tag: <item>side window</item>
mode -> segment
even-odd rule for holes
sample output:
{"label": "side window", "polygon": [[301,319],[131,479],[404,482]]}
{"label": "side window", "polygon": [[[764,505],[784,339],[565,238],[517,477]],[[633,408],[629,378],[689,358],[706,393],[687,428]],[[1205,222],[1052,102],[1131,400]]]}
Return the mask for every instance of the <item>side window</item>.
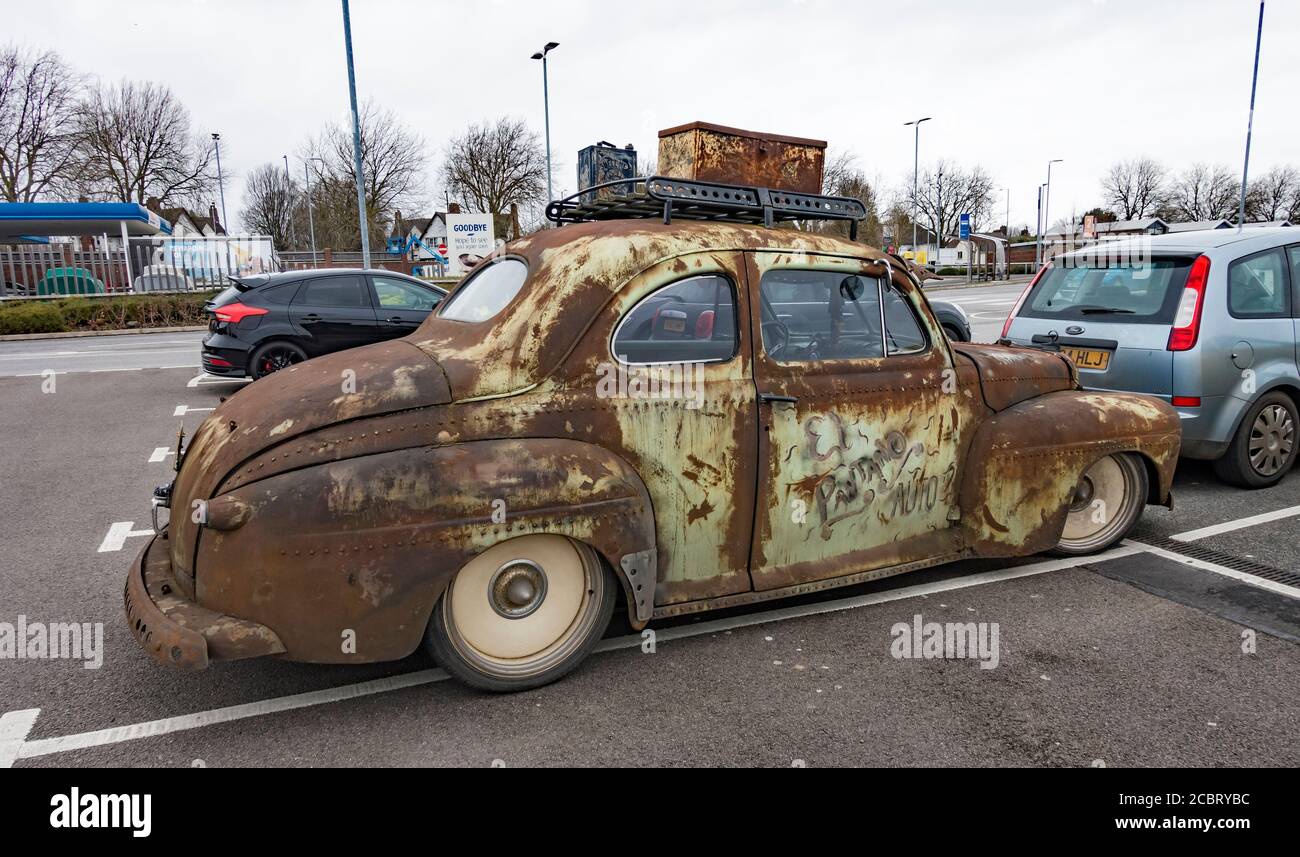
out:
{"label": "side window", "polygon": [[885,292],[885,335],[882,335],[877,279],[828,271],[775,270],[765,273],[761,285],[763,343],[768,355],[781,362],[807,362],[836,359],[879,358],[885,356],[885,342],[888,338],[890,354],[909,354],[927,350],[928,341],[908,302],[892,288]]}
{"label": "side window", "polygon": [[441,296],[436,292],[396,278],[374,276],[372,279],[380,309],[418,310],[431,311],[441,301]]}
{"label": "side window", "polygon": [[325,307],[369,307],[371,303],[363,280],[358,276],[336,276],[311,281],[298,294],[294,303]]}
{"label": "side window", "polygon": [[1276,318],[1290,315],[1290,297],[1285,261],[1281,250],[1273,250],[1233,262],[1229,269],[1229,283],[1228,294],[1230,314],[1239,318]]}
{"label": "side window", "polygon": [[724,362],[733,358],[737,350],[737,326],[735,290],[730,281],[723,276],[710,275],[690,278],[661,288],[644,297],[624,317],[616,329],[611,345],[614,356],[622,362],[632,364],[683,363],[692,362]]}
{"label": "side window", "polygon": [[1290,267],[1290,274],[1292,283],[1293,295],[1293,307],[1300,309],[1300,245],[1296,245],[1288,248]]}
{"label": "side window", "polygon": [[269,302],[280,305],[287,305],[291,303],[301,283],[295,282],[263,289],[258,295]]}

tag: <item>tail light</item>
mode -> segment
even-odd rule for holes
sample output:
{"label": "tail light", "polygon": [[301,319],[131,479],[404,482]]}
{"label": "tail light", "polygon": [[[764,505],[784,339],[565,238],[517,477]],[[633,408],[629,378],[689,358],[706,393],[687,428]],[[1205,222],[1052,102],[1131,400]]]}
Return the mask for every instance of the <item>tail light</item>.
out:
{"label": "tail light", "polygon": [[1189,350],[1195,346],[1198,340],[1210,264],[1209,258],[1203,255],[1194,260],[1177,311],[1167,346],[1168,350],[1176,352]]}
{"label": "tail light", "polygon": [[1197,408],[1201,407],[1202,402],[1201,397],[1177,396],[1171,397],[1171,404],[1175,407],[1180,407]]}
{"label": "tail light", "polygon": [[245,318],[252,316],[259,316],[268,314],[269,310],[265,308],[249,306],[236,302],[214,309],[214,315],[218,321],[231,324],[237,324]]}
{"label": "tail light", "polygon": [[1006,339],[1014,319],[1018,314],[1030,293],[1040,280],[1047,272],[1051,267],[1051,263],[1043,266],[1024,290],[1013,308],[1010,312],[1004,324],[1001,334],[1001,339]]}

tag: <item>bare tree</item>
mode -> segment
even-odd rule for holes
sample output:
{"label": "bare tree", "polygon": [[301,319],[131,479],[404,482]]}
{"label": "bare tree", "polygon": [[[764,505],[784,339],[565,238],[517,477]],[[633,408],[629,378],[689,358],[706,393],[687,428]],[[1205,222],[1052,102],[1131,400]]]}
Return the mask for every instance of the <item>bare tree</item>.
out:
{"label": "bare tree", "polygon": [[1235,220],[1237,215],[1240,183],[1233,172],[1226,166],[1197,163],[1173,177],[1167,186],[1162,211],[1162,218],[1188,222],[1223,219]]}
{"label": "bare tree", "polygon": [[82,81],[55,52],[29,54],[13,46],[0,49],[0,201],[28,202],[56,191],[67,178],[74,151],[72,131],[77,97]]}
{"label": "bare tree", "polygon": [[[878,193],[876,187],[857,166],[857,156],[851,151],[834,150],[827,153],[821,190],[822,194],[856,199],[861,202],[866,210],[866,218],[858,225],[858,240],[873,246],[880,246],[883,242],[883,224],[880,218]],[[849,225],[843,222],[827,221],[806,221],[799,224],[802,229],[847,237],[850,233]]]}
{"label": "bare tree", "polygon": [[[394,210],[416,210],[425,203],[426,146],[422,138],[405,127],[392,111],[368,101],[360,107],[361,155],[364,173],[364,192],[372,245],[382,244]],[[305,157],[322,159],[324,165],[311,160],[314,174],[312,200],[317,220],[318,244],[351,251],[360,247],[352,130],[349,123],[332,123],[305,146]]]}
{"label": "bare tree", "polygon": [[1287,219],[1295,215],[1300,198],[1300,172],[1290,164],[1273,168],[1249,184],[1247,196],[1247,212],[1250,219],[1256,221],[1271,221]]}
{"label": "bare tree", "polygon": [[503,117],[494,121],[471,125],[464,134],[454,137],[448,144],[440,172],[441,182],[448,193],[459,200],[470,211],[498,215],[507,213],[513,204],[523,210],[545,202],[547,173],[545,151],[537,135],[529,129],[523,120]]}
{"label": "bare tree", "polygon": [[213,141],[194,132],[189,111],[167,87],[149,82],[124,81],[118,85],[96,87],[79,107],[77,124],[78,184],[88,196],[142,203],[152,197],[163,203],[200,207],[206,203],[216,183]]}
{"label": "bare tree", "polygon": [[1102,188],[1105,202],[1113,208],[1121,220],[1134,220],[1152,216],[1161,204],[1162,190],[1166,177],[1166,169],[1160,164],[1147,156],[1114,163],[1102,179]]}
{"label": "bare tree", "polygon": [[909,206],[915,201],[919,222],[941,239],[958,234],[961,213],[970,213],[973,230],[978,230],[985,219],[992,213],[994,206],[994,186],[991,178],[979,165],[967,171],[946,159],[922,173],[917,184],[917,198],[913,200],[910,182],[902,194],[908,201]]}
{"label": "bare tree", "polygon": [[286,175],[282,165],[272,162],[259,167],[249,174],[245,182],[244,203],[240,216],[243,229],[250,232],[270,236],[277,250],[292,249],[295,245],[295,223],[304,199],[299,185]]}

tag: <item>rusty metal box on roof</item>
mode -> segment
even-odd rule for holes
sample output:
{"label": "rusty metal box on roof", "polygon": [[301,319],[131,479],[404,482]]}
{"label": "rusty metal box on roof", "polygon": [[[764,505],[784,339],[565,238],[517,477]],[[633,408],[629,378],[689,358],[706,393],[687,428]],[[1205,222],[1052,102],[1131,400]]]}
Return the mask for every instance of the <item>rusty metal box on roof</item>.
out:
{"label": "rusty metal box on roof", "polygon": [[660,130],[657,173],[666,177],[768,188],[820,195],[822,188],[826,141],[749,131],[701,122]]}
{"label": "rusty metal box on roof", "polygon": [[636,152],[631,143],[622,149],[603,141],[581,150],[578,155],[578,187],[584,202],[590,202],[595,198],[632,193],[633,183],[616,185],[588,193],[588,188],[625,178],[630,179],[636,176]]}

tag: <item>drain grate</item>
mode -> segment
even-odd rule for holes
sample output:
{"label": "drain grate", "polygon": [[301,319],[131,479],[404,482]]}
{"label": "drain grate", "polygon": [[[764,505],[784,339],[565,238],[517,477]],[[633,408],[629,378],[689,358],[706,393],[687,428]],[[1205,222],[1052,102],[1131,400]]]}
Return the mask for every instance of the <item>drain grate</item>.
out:
{"label": "drain grate", "polygon": [[1148,545],[1195,559],[1215,564],[1267,580],[1298,588],[1300,588],[1300,572],[1278,568],[1211,549],[1195,543],[1185,542],[1163,537],[1143,539],[1138,543]]}

